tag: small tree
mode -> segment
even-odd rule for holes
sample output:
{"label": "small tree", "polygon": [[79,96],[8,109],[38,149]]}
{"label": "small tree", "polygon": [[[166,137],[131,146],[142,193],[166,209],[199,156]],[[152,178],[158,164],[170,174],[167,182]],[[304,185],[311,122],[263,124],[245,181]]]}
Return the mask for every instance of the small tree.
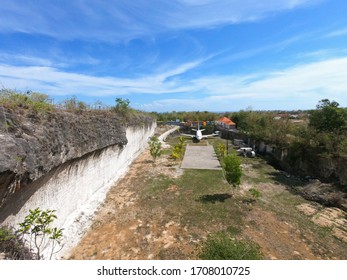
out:
{"label": "small tree", "polygon": [[126,114],[129,108],[130,101],[129,100],[129,99],[116,98],[115,100],[116,102],[116,111],[117,111],[124,115]]}
{"label": "small tree", "polygon": [[179,143],[177,143],[174,147],[171,155],[175,160],[180,159],[183,157],[183,153],[184,141],[183,137],[179,137]]}
{"label": "small tree", "polygon": [[[62,249],[61,243],[63,234],[63,229],[53,228],[51,226],[52,222],[58,217],[54,214],[56,210],[48,210],[44,211],[37,208],[33,210],[29,210],[29,215],[26,216],[24,222],[20,223],[19,232],[23,234],[23,238],[25,235],[29,235],[29,238],[27,242],[29,242],[29,250],[34,250],[37,259],[42,259],[42,252],[48,245],[51,240],[51,245],[50,260],[54,254],[58,252]],[[57,245],[59,245],[61,249],[56,250]]]}
{"label": "small tree", "polygon": [[217,145],[217,153],[220,158],[223,158],[226,154],[226,146],[224,144],[220,143]]}
{"label": "small tree", "polygon": [[161,150],[162,145],[157,136],[153,136],[149,139],[151,140],[148,142],[150,149],[150,153],[153,158],[154,162],[162,153],[162,148]]}
{"label": "small tree", "polygon": [[225,176],[228,183],[233,185],[235,187],[239,186],[242,174],[241,166],[240,165],[240,161],[238,157],[235,153],[225,156],[223,160],[225,172]]}
{"label": "small tree", "polygon": [[335,101],[331,101],[327,99],[322,99],[324,100],[319,101],[318,105],[316,106],[317,110],[312,111],[310,117],[310,126],[317,130],[319,132],[333,132],[337,133],[342,131],[345,132],[347,124],[347,115],[345,109],[339,108],[339,104]]}

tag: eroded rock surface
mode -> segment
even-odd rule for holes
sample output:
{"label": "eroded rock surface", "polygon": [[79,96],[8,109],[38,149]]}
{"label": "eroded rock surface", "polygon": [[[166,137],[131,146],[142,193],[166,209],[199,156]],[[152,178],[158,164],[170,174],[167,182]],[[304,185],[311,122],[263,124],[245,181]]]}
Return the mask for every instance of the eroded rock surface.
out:
{"label": "eroded rock surface", "polygon": [[[113,145],[117,145],[121,147],[127,144],[126,131],[126,126],[123,119],[116,114],[104,111],[94,112],[71,113],[64,111],[60,111],[41,113],[37,113],[27,110],[18,110],[14,111],[7,109],[1,108],[0,122],[0,209],[4,206],[9,197],[20,189],[24,188],[50,171],[67,162],[96,152]],[[135,124],[140,123],[153,122],[153,120],[139,119],[139,117],[134,117],[131,121]]]}

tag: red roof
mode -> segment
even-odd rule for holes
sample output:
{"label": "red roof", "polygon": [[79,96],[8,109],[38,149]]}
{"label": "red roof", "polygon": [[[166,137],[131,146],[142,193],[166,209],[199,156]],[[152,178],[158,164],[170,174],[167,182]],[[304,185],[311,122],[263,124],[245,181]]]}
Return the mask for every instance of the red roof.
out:
{"label": "red roof", "polygon": [[218,122],[221,122],[226,124],[230,126],[235,125],[236,125],[235,123],[228,118],[226,117],[221,117],[222,118],[218,119]]}

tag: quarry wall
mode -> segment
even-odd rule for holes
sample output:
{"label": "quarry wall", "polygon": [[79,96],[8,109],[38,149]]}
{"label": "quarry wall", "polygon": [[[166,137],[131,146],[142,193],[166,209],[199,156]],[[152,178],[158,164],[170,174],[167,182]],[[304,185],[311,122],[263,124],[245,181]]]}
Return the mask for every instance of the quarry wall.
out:
{"label": "quarry wall", "polygon": [[146,147],[148,139],[154,132],[156,124],[152,119],[140,118],[131,125],[123,125],[117,117],[93,116],[78,116],[65,114],[52,116],[50,121],[40,119],[39,123],[33,123],[25,117],[20,121],[16,116],[11,116],[15,127],[14,131],[0,134],[1,145],[0,150],[0,186],[1,190],[0,197],[2,203],[0,209],[0,223],[4,225],[15,226],[24,219],[30,209],[34,209],[38,207],[42,209],[54,209],[58,218],[55,225],[64,228],[64,248],[56,257],[64,255],[72,246],[76,245],[82,235],[91,224],[91,220],[97,208],[104,199],[109,188],[115,184],[117,180],[125,174],[130,164]]}

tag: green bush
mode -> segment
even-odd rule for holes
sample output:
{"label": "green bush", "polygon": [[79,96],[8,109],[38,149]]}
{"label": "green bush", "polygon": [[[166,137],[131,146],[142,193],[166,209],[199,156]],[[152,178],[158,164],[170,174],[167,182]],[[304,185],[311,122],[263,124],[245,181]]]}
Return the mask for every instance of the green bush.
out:
{"label": "green bush", "polygon": [[129,110],[129,105],[130,103],[129,99],[116,98],[115,100],[116,102],[116,108],[115,106],[116,111],[125,116],[128,112]]}
{"label": "green bush", "polygon": [[0,105],[12,109],[21,108],[25,109],[29,109],[33,110],[37,112],[43,112],[52,111],[55,107],[50,103],[49,96],[45,94],[34,92],[29,91],[25,93],[22,93],[17,91],[6,89],[2,89],[0,92]]}
{"label": "green bush", "polygon": [[34,256],[30,249],[25,246],[25,242],[23,241],[22,236],[15,232],[13,229],[4,227],[0,227],[0,253],[4,253],[5,255],[5,259],[16,260],[29,260],[34,259]]}
{"label": "green bush", "polygon": [[179,143],[177,143],[174,147],[171,155],[175,160],[180,159],[183,157],[184,145],[184,141],[183,137],[179,137]]}
{"label": "green bush", "polygon": [[153,136],[149,139],[151,140],[148,142],[150,149],[150,153],[154,160],[155,161],[162,153],[161,145],[162,147],[162,145],[157,136]]}
{"label": "green bush", "polygon": [[209,235],[207,239],[203,244],[200,250],[199,254],[199,258],[205,260],[258,260],[262,259],[262,256],[259,245],[251,241],[244,241],[238,240],[232,237],[232,235],[227,232],[220,232],[213,234]]}
{"label": "green bush", "polygon": [[225,173],[226,180],[231,184],[236,187],[240,185],[241,178],[242,174],[241,166],[240,165],[240,161],[237,155],[235,154],[230,154],[225,157],[224,156],[223,162]]}
{"label": "green bush", "polygon": [[51,227],[51,225],[57,217],[55,214],[55,210],[48,210],[50,209],[44,211],[38,208],[33,210],[29,210],[29,214],[25,218],[23,222],[19,224],[19,231],[23,236],[27,235],[29,238],[29,249],[34,251],[35,259],[42,259],[42,251],[50,245],[51,249],[50,254],[50,260],[54,254],[58,252],[63,248],[61,244],[63,235],[63,229],[59,229],[56,227]]}
{"label": "green bush", "polygon": [[217,146],[217,154],[219,158],[223,158],[226,154],[226,148],[225,144],[219,143]]}

